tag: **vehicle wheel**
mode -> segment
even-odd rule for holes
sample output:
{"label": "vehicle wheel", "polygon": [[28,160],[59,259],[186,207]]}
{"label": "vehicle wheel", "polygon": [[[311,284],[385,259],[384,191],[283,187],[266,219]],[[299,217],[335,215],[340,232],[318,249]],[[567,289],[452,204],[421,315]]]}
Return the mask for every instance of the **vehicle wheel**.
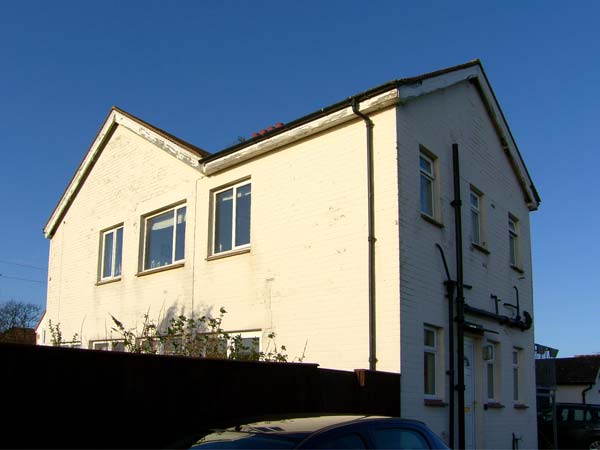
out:
{"label": "vehicle wheel", "polygon": [[591,450],[600,450],[600,438],[595,438],[590,441],[588,448]]}

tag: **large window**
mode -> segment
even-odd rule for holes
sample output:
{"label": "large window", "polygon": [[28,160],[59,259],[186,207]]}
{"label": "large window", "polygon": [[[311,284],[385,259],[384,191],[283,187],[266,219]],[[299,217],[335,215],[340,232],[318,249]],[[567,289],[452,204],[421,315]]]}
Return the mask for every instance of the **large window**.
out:
{"label": "large window", "polygon": [[424,395],[431,397],[435,397],[437,393],[436,385],[437,383],[436,375],[438,356],[437,333],[437,329],[430,327],[424,327]]}
{"label": "large window", "polygon": [[145,230],[143,264],[143,270],[151,270],[183,261],[185,257],[185,238],[186,208],[184,204],[183,206],[176,207],[145,218]]}
{"label": "large window", "polygon": [[248,180],[224,189],[213,192],[213,199],[214,210],[213,217],[213,244],[212,253],[217,254],[230,251],[248,248],[250,244],[251,197],[251,184]]}
{"label": "large window", "polygon": [[434,160],[421,151],[419,160],[420,176],[420,203],[422,213],[432,218],[435,218],[435,167]]}
{"label": "large window", "polygon": [[121,276],[122,266],[123,226],[119,226],[103,232],[102,231],[101,238],[100,278],[101,281],[119,278]]}
{"label": "large window", "polygon": [[518,226],[518,222],[513,216],[509,216],[508,222],[509,234],[509,246],[510,264],[514,266],[518,266],[519,260],[519,241]]}

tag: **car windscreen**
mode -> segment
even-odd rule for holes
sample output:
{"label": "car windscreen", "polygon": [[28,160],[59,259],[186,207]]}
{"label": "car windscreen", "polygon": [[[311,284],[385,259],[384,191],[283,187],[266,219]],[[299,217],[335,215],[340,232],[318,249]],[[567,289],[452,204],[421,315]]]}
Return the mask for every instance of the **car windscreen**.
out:
{"label": "car windscreen", "polygon": [[219,432],[208,434],[196,442],[191,448],[196,449],[293,449],[302,439],[301,437],[269,434],[260,434],[233,432]]}

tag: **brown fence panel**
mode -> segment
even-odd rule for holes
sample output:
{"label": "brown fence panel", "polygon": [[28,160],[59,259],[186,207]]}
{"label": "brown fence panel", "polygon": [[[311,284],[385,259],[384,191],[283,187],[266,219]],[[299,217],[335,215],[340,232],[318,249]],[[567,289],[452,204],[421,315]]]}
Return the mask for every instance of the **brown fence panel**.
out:
{"label": "brown fence panel", "polygon": [[2,448],[163,448],[183,436],[206,429],[230,426],[245,418],[265,415],[337,412],[347,413],[395,415],[399,412],[399,375],[365,371],[349,372],[320,369],[314,364],[248,362],[109,352],[8,344],[0,344],[0,382],[5,393]]}

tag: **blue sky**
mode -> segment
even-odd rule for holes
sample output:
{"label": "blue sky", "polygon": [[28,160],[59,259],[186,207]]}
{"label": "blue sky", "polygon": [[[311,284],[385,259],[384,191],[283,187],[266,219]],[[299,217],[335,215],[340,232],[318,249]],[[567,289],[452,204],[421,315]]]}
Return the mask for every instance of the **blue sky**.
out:
{"label": "blue sky", "polygon": [[560,356],[600,352],[600,343],[591,337],[600,316],[599,279],[598,201],[600,182],[595,173],[600,161],[598,145],[600,90],[599,86],[600,52],[600,2],[510,1],[502,2],[306,1],[298,2],[246,1],[32,1],[0,2],[0,131],[2,136],[0,250],[0,301],[12,299],[44,304],[48,246],[41,230],[113,104],[208,151],[216,151],[279,121],[286,122],[391,79],[412,76],[480,58],[543,200],[540,210],[532,215],[536,341],[560,349]]}

